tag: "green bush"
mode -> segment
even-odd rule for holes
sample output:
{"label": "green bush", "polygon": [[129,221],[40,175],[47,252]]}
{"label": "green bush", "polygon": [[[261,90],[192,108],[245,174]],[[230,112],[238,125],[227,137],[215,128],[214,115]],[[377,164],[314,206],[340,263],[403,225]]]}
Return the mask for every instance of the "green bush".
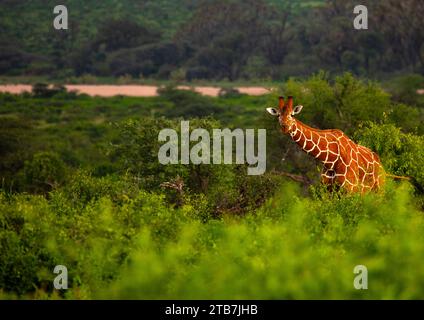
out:
{"label": "green bush", "polygon": [[52,87],[45,83],[37,83],[33,85],[32,92],[34,96],[34,97],[41,98],[50,98],[53,96],[57,94],[66,94],[66,88],[63,86],[59,85],[55,85]]}
{"label": "green bush", "polygon": [[[228,214],[218,219],[202,220],[197,208],[189,204],[176,209],[168,207],[162,196],[142,191],[119,202],[107,196],[92,200],[82,207],[76,207],[63,194],[55,193],[49,201],[39,196],[9,195],[1,194],[0,242],[2,255],[0,262],[0,286],[7,295],[42,298],[64,297],[69,298],[109,298],[234,299],[346,298],[357,299],[421,298],[424,294],[423,277],[420,266],[424,253],[423,242],[424,218],[413,202],[412,190],[407,184],[398,186],[389,184],[386,194],[354,195],[340,198],[326,197],[319,199],[305,198],[294,185],[286,184],[258,210],[243,217]],[[70,290],[58,293],[52,287],[54,265],[68,266]],[[369,289],[364,291],[353,289],[353,268],[360,264],[367,266],[369,274]]]}
{"label": "green bush", "polygon": [[158,250],[162,243],[174,240],[179,231],[179,227],[191,214],[192,208],[186,206],[177,212],[166,206],[162,196],[144,192],[136,193],[131,199],[124,195],[118,201],[105,195],[92,199],[83,206],[78,206],[62,192],[54,191],[49,201],[41,197],[20,195],[8,197],[4,194],[0,195],[0,207],[2,214],[0,218],[0,248],[3,256],[0,262],[0,287],[7,292],[19,294],[36,294],[40,292],[52,293],[53,268],[60,263],[68,268],[70,287],[74,289],[67,294],[83,297],[118,276],[120,268],[134,247],[134,240],[147,228],[153,234]]}
{"label": "green bush", "polygon": [[313,126],[323,129],[337,128],[346,131],[349,135],[354,131],[358,124],[364,121],[380,121],[383,116],[383,112],[390,110],[391,106],[390,98],[389,94],[382,90],[376,83],[370,82],[364,82],[347,73],[342,76],[336,77],[334,83],[331,82],[326,74],[322,72],[305,81],[301,81],[289,80],[285,87],[287,94],[293,95],[296,99],[295,103],[301,104],[305,107],[300,115],[300,119]]}
{"label": "green bush", "polygon": [[66,166],[58,154],[51,152],[39,152],[41,153],[36,153],[31,161],[26,161],[23,169],[23,173],[26,185],[29,190],[36,193],[49,191],[56,187],[65,181],[66,177]]}
{"label": "green bush", "polygon": [[359,142],[364,145],[369,147],[378,153],[386,170],[390,173],[398,175],[411,177],[420,189],[424,191],[424,172],[422,169],[424,165],[424,137],[408,133],[404,133],[393,124],[383,124],[381,125],[369,123],[357,131],[356,136]]}
{"label": "green bush", "polygon": [[204,97],[197,93],[187,90],[179,90],[171,86],[167,86],[158,90],[159,91],[160,96],[173,105],[167,106],[160,111],[160,114],[168,118],[176,118],[181,117],[186,118],[201,117],[205,117],[213,115],[218,115],[224,112],[223,108],[217,105],[210,98]]}
{"label": "green bush", "polygon": [[416,91],[424,88],[424,77],[419,74],[409,74],[396,77],[388,81],[386,85],[390,91],[393,95],[393,98],[409,105],[422,106],[424,105],[424,101],[422,97]]}
{"label": "green bush", "polygon": [[[121,279],[100,291],[94,296],[102,298],[157,299],[287,299],[297,298],[334,299],[342,298],[361,299],[420,298],[424,293],[420,264],[423,257],[422,233],[424,225],[422,214],[410,204],[411,196],[409,187],[404,186],[391,190],[387,197],[376,195],[346,197],[338,200],[319,201],[302,198],[290,188],[285,188],[279,196],[272,199],[256,214],[237,221],[229,217],[222,221],[211,221],[205,225],[194,221],[185,223],[177,237],[177,241],[168,242],[159,252],[156,248],[155,241],[149,231],[137,239],[137,248],[132,255]],[[369,289],[361,291],[353,288],[353,267],[361,264],[367,266],[369,273]],[[410,270],[418,271],[411,274]]]}
{"label": "green bush", "polygon": [[45,278],[42,276],[49,267],[55,263],[55,255],[51,253],[46,245],[46,240],[51,236],[55,235],[54,223],[54,218],[48,209],[47,201],[43,197],[21,195],[11,198],[7,198],[5,194],[1,193],[0,198],[0,244],[1,259],[0,260],[0,287],[7,292],[13,292],[17,294],[26,294],[33,291],[37,288],[43,289],[45,282],[52,283],[53,276]]}

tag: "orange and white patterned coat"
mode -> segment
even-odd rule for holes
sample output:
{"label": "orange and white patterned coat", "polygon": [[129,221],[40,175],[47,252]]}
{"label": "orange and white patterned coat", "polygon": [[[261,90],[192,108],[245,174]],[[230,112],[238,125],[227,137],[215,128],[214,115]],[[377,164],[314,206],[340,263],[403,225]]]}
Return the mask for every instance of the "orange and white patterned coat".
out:
{"label": "orange and white patterned coat", "polygon": [[266,110],[273,115],[278,117],[282,132],[289,135],[293,141],[297,143],[305,152],[323,163],[323,170],[321,175],[323,183],[329,186],[339,186],[351,192],[359,192],[364,193],[371,190],[378,190],[384,182],[384,176],[385,174],[378,155],[369,149],[354,142],[340,130],[336,129],[324,130],[315,129],[304,124],[292,116],[299,113],[303,107],[299,106],[293,107],[293,98],[290,96],[286,105],[282,96],[279,99],[279,109],[269,108]]}

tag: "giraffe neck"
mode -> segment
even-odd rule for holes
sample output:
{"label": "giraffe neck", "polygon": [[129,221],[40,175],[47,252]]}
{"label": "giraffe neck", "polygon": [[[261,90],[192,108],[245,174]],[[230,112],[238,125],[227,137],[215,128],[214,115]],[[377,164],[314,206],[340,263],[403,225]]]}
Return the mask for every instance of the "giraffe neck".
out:
{"label": "giraffe neck", "polygon": [[324,166],[330,169],[333,169],[336,161],[338,159],[339,151],[337,143],[329,140],[328,134],[323,132],[319,130],[314,129],[307,126],[300,121],[293,119],[292,125],[289,127],[288,133],[293,141],[300,146],[303,151],[312,156],[324,164]]}

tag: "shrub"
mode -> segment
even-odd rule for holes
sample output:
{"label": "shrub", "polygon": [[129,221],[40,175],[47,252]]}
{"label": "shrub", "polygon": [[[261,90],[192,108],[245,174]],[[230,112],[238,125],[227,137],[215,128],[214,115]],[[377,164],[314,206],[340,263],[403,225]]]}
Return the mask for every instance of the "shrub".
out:
{"label": "shrub", "polygon": [[286,91],[295,97],[297,102],[305,106],[300,116],[301,119],[305,119],[308,124],[322,129],[337,128],[345,131],[350,135],[360,123],[367,120],[374,121],[380,121],[383,116],[383,112],[391,109],[390,96],[380,88],[377,84],[370,82],[363,82],[353,77],[351,74],[347,73],[342,76],[336,77],[334,84],[332,86],[325,73],[320,73],[303,82],[293,80],[289,80],[286,85]]}
{"label": "shrub", "polygon": [[56,187],[65,181],[66,177],[66,168],[64,163],[61,159],[59,155],[53,152],[39,152],[34,155],[32,161],[26,161],[24,166],[23,173],[27,188],[31,191],[36,193],[49,191]]}
{"label": "shrub", "polygon": [[66,93],[66,89],[64,86],[60,85],[55,85],[51,87],[47,84],[43,83],[37,83],[33,85],[32,92],[35,97],[40,98],[49,98],[55,95],[60,93],[62,94]]}
{"label": "shrub", "polygon": [[[270,199],[258,215],[235,221],[229,217],[222,221],[211,221],[205,225],[194,221],[184,224],[175,241],[168,242],[160,252],[154,248],[156,242],[148,231],[138,238],[137,248],[132,255],[122,277],[106,290],[99,290],[95,296],[99,298],[140,299],[298,299],[306,298],[325,299],[366,299],[419,298],[424,294],[421,261],[423,257],[422,232],[424,225],[422,214],[411,204],[411,192],[405,185],[391,190],[387,196],[374,195],[346,197],[338,200],[318,201],[301,198],[289,188],[274,198]],[[361,264],[368,267],[369,290],[356,290],[353,286],[353,267]],[[284,209],[278,206],[285,202]]]}
{"label": "shrub", "polygon": [[424,165],[424,138],[410,133],[404,133],[393,124],[384,124],[380,125],[372,123],[368,123],[356,132],[356,136],[359,142],[378,153],[386,170],[392,174],[412,177],[418,188],[424,191],[424,172],[422,169]]}
{"label": "shrub", "polygon": [[160,111],[160,114],[168,118],[175,118],[182,117],[186,119],[193,117],[205,117],[213,115],[218,115],[224,111],[221,107],[213,103],[211,99],[206,97],[202,97],[201,95],[190,90],[179,90],[168,86],[158,90],[161,97],[172,103],[172,106],[167,106]]}
{"label": "shrub", "polygon": [[61,264],[68,268],[70,291],[64,295],[81,298],[89,296],[102,285],[116,278],[129,253],[134,249],[134,240],[148,230],[152,234],[158,249],[165,243],[174,240],[179,231],[179,226],[189,217],[193,218],[192,208],[186,206],[180,210],[174,210],[165,204],[162,196],[144,192],[138,192],[130,198],[124,194],[119,201],[105,194],[91,200],[80,206],[65,192],[56,190],[52,194],[50,200],[37,196],[19,195],[7,196],[3,193],[0,194],[0,248],[2,255],[0,262],[0,287],[6,292],[20,295],[36,294],[43,291],[48,295],[52,294],[53,272],[55,266]]}
{"label": "shrub", "polygon": [[388,88],[393,95],[393,98],[408,105],[423,106],[423,100],[416,91],[424,88],[424,76],[417,74],[409,74],[396,77],[388,82],[387,85]]}

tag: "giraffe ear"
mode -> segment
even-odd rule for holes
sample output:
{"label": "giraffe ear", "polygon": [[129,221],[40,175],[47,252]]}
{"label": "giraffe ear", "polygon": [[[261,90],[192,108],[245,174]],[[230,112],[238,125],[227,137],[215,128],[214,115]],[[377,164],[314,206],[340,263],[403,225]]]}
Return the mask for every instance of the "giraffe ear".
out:
{"label": "giraffe ear", "polygon": [[268,108],[266,109],[271,115],[276,116],[278,116],[280,114],[278,110],[274,108]]}
{"label": "giraffe ear", "polygon": [[293,115],[299,114],[301,111],[303,107],[302,105],[296,105],[298,106],[294,107],[292,114]]}

